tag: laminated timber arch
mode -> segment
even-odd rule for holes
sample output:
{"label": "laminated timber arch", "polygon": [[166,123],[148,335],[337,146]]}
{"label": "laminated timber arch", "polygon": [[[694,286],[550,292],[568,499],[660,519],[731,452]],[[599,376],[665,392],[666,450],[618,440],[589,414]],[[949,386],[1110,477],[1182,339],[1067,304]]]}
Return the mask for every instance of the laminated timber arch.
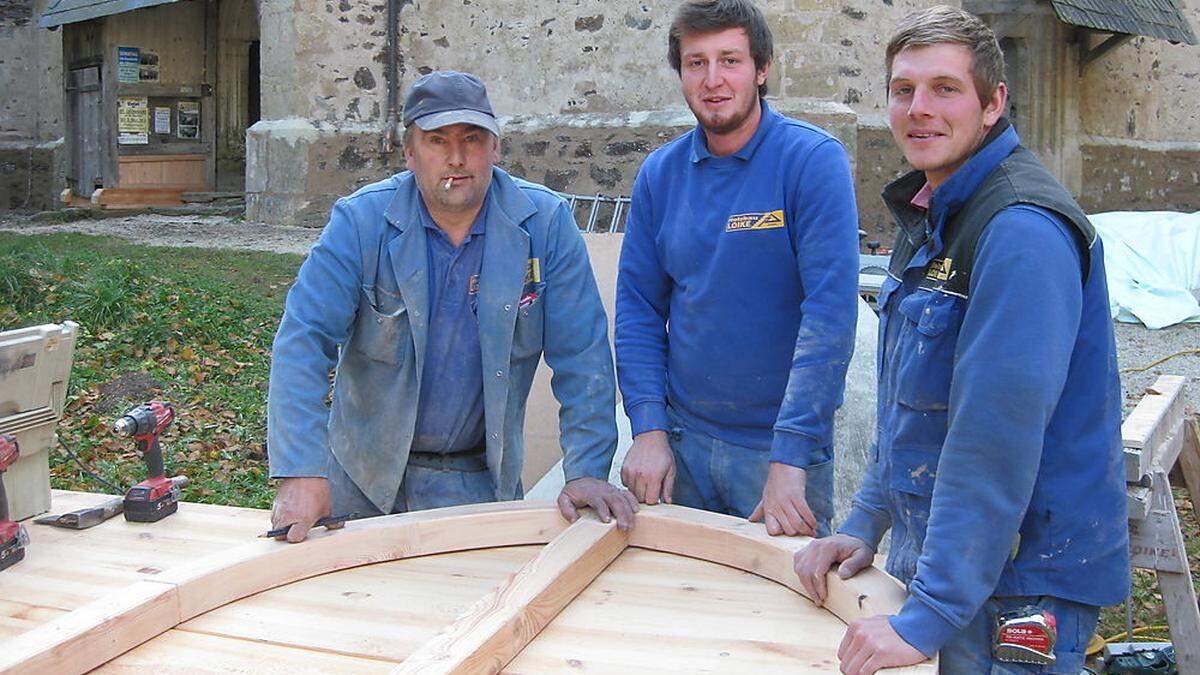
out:
{"label": "laminated timber arch", "polygon": [[[642,507],[632,532],[622,532],[588,514],[572,525],[565,522],[551,503],[511,502],[448,508],[355,521],[337,532],[316,531],[301,546],[259,540],[123,588],[14,639],[0,657],[0,673],[83,673],[185,622],[230,602],[300,580],[363,565],[443,553],[506,546],[546,544],[536,556],[398,666],[393,673],[497,673],[627,547],[637,547],[710,561],[752,573],[804,594],[792,570],[792,557],[811,539],[769,537],[762,526],[727,516],[672,506]],[[844,622],[871,615],[897,612],[906,595],[898,582],[873,567],[846,581],[830,573],[826,609]],[[928,662],[888,673],[936,673],[936,663]]]}

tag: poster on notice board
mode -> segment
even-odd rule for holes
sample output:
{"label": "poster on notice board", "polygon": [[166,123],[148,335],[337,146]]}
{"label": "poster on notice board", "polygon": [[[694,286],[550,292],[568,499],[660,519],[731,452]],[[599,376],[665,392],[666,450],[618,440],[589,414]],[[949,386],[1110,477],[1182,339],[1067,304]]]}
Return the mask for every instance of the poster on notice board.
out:
{"label": "poster on notice board", "polygon": [[149,143],[150,115],[147,97],[133,97],[123,96],[118,98],[118,143],[124,145],[144,145]]}
{"label": "poster on notice board", "polygon": [[200,107],[198,101],[179,101],[177,108],[177,134],[180,139],[197,140],[200,138]]}

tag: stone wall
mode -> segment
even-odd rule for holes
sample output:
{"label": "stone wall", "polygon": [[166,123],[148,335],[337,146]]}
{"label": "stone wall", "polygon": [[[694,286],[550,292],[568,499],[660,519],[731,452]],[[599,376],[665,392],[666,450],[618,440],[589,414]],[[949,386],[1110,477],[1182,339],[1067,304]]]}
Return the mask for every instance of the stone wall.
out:
{"label": "stone wall", "polygon": [[52,33],[36,27],[36,20],[46,4],[46,0],[0,0],[0,209],[37,210],[51,208],[64,183],[62,176],[61,144],[53,142],[61,137],[63,98],[62,85],[61,32]]}
{"label": "stone wall", "polygon": [[[404,169],[402,152],[383,154],[379,151],[379,134],[373,127],[314,125],[302,119],[260,122],[248,132],[247,219],[319,227],[325,223],[333,200],[369,183]],[[659,112],[502,117],[502,166],[511,173],[560,191],[582,194],[629,195],[639,167],[648,153],[694,126],[694,118],[685,110]],[[813,122],[840,138],[853,155],[858,143],[856,116],[845,106],[821,101],[780,99],[771,103],[781,112]]]}
{"label": "stone wall", "polygon": [[0,0],[0,141],[28,140],[33,141],[50,141],[62,136],[62,112],[63,102],[62,81],[61,32],[52,32],[36,27],[36,19],[47,4],[46,0]]}
{"label": "stone wall", "polygon": [[1133,142],[1109,139],[1093,138],[1081,146],[1084,169],[1084,189],[1079,201],[1087,213],[1121,210],[1169,210],[1187,212],[1200,211],[1200,143]]}
{"label": "stone wall", "polygon": [[[560,190],[583,194],[627,194],[644,154],[695,124],[682,102],[678,77],[666,64],[666,26],[679,0],[575,0],[569,3],[459,2],[455,0],[414,0],[401,2],[398,82],[402,93],[418,76],[443,68],[475,72],[486,82],[497,114],[506,120],[504,166],[512,172]],[[333,198],[404,167],[401,153],[380,154],[387,111],[386,3],[379,0],[299,0],[288,5],[262,0],[260,13],[263,41],[263,121],[248,132],[248,219],[320,225]],[[879,67],[883,47],[878,29],[919,4],[913,0],[774,0],[761,3],[775,34],[777,59],[769,81],[776,108],[807,100],[800,108],[828,120],[815,101],[830,107],[852,156],[857,148],[854,112],[882,107]],[[254,168],[255,158],[266,158],[266,164]]]}
{"label": "stone wall", "polygon": [[[1200,97],[1197,86],[1200,81],[1200,46],[1177,45],[1161,40],[1136,37],[1111,52],[1085,70],[1082,80],[1081,115],[1084,132],[1098,136],[1149,141],[1200,141]],[[1200,0],[1179,0],[1194,31],[1200,33]]]}
{"label": "stone wall", "polygon": [[[398,74],[401,92],[423,73],[454,68],[478,74],[487,84],[498,116],[625,112],[677,108],[681,103],[678,77],[666,63],[667,27],[678,0],[575,0],[571,2],[514,2],[442,0],[401,0]],[[295,116],[332,125],[382,123],[386,114],[386,3],[379,0],[301,0],[285,4],[261,0],[262,34],[278,37],[263,45],[264,117],[278,119]],[[844,103],[859,113],[883,107],[881,62],[885,27],[921,3],[914,0],[770,0],[760,3],[773,27],[777,59],[769,84],[774,95],[786,98],[812,98]]]}
{"label": "stone wall", "polygon": [[57,195],[64,184],[63,143],[59,140],[42,143],[23,141],[0,141],[0,210],[37,211],[54,208]]}
{"label": "stone wall", "polygon": [[883,247],[892,248],[895,236],[895,225],[881,198],[881,193],[885,185],[909,170],[902,154],[894,142],[885,119],[880,116],[860,118],[857,149],[856,193],[860,219],[860,227],[867,233],[866,241],[879,241]]}

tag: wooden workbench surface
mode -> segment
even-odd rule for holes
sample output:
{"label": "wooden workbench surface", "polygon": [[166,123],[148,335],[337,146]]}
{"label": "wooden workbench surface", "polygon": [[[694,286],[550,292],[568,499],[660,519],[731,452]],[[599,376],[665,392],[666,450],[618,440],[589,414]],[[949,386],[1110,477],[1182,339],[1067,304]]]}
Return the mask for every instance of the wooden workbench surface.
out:
{"label": "wooden workbench surface", "polygon": [[[628,672],[634,670],[656,672],[835,672],[835,649],[846,627],[839,620],[790,590],[758,576],[713,563],[637,548],[628,548],[507,666],[505,672]],[[124,672],[143,667],[170,672],[388,672],[539,552],[542,546],[514,546],[428,556],[364,566],[315,577],[251,596],[192,619],[112,661],[97,672]],[[89,530],[77,531],[27,524],[31,541],[24,561],[0,574],[0,644],[89,601],[171,567],[242,544],[267,528],[267,511],[184,503],[178,513],[157,524],[134,524],[117,517]],[[54,492],[55,514],[103,501],[106,496]]]}
{"label": "wooden workbench surface", "polygon": [[[90,529],[79,531],[34,524],[31,519],[24,521],[30,541],[23,561],[0,573],[0,641],[10,638],[119,588],[154,575],[161,571],[248,540],[269,527],[269,512],[260,510],[190,503],[182,503],[177,513],[157,523],[128,523],[120,515]],[[114,496],[54,490],[51,513],[58,514],[103,503]]]}

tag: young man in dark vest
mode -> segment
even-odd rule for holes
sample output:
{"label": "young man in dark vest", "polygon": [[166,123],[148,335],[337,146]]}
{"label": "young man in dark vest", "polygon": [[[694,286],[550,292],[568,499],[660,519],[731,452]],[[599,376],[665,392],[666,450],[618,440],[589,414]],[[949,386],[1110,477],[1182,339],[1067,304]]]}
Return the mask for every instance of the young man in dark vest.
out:
{"label": "young man in dark vest", "polygon": [[[796,573],[813,596],[822,602],[831,565],[845,579],[868,565],[886,529],[892,532],[887,570],[907,584],[910,596],[897,615],[872,617],[852,623],[839,650],[843,673],[872,673],[881,668],[915,663],[940,652],[943,673],[1079,672],[1101,606],[1123,601],[1129,586],[1128,542],[1120,436],[1120,395],[1101,244],[1079,206],[1027,149],[1003,114],[1007,106],[1002,55],[993,33],[976,16],[943,5],[907,17],[886,49],[889,120],[893,136],[915,170],[887,186],[883,196],[900,227],[880,305],[878,437],[873,459],[849,517],[835,536],[815,542],[796,556]],[[1016,654],[1042,664],[1016,663],[995,632],[1021,618],[1036,631],[1053,616],[1058,640],[1041,655]]]}

